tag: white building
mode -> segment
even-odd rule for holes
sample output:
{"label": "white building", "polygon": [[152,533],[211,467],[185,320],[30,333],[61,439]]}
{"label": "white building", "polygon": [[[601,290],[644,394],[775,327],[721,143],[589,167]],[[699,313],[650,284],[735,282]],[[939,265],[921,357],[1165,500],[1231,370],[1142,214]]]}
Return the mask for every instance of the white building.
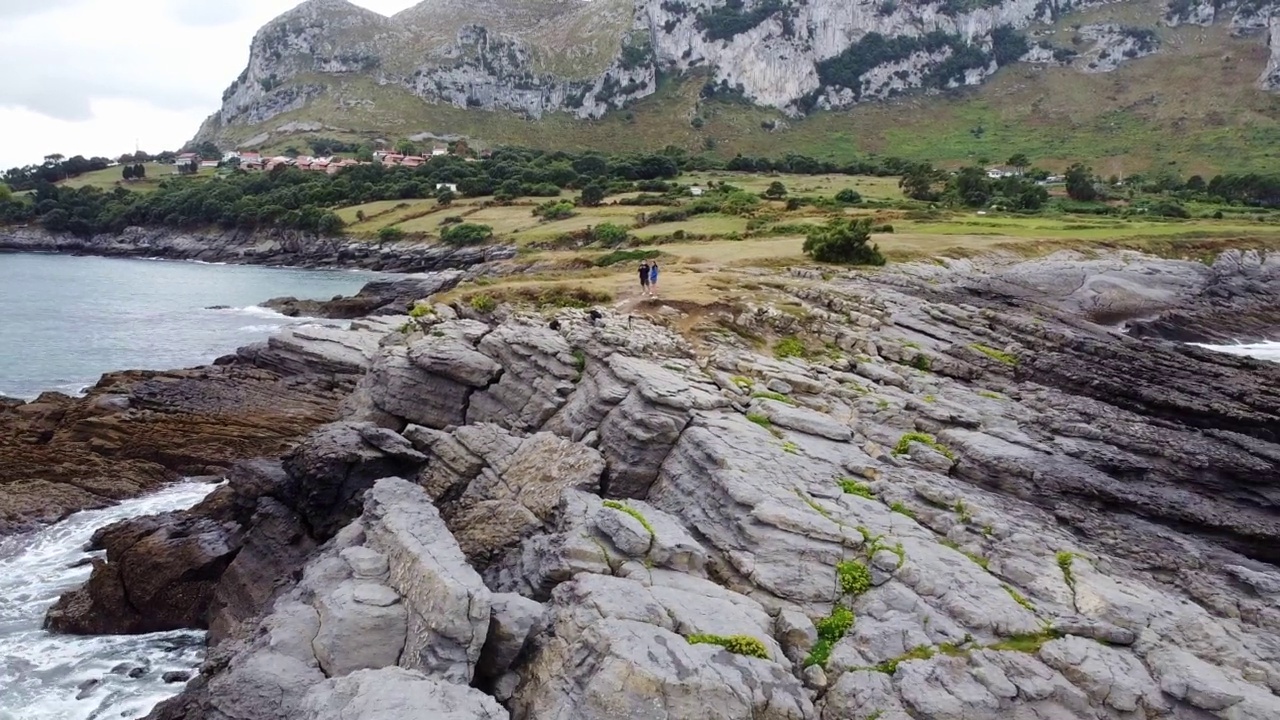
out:
{"label": "white building", "polygon": [[696,197],[701,196],[705,193],[703,188],[699,186],[690,186],[690,194]]}
{"label": "white building", "polygon": [[456,194],[458,192],[457,185],[452,183],[436,183],[436,190],[438,191],[444,188],[446,188],[450,191]]}

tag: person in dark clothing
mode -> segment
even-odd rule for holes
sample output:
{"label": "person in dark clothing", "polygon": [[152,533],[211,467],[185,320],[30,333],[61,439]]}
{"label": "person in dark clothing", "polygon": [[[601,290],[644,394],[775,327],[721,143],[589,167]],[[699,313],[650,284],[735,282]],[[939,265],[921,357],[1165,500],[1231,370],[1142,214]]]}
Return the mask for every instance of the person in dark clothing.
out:
{"label": "person in dark clothing", "polygon": [[640,265],[639,272],[639,277],[643,295],[650,295],[650,268],[649,263],[646,261]]}

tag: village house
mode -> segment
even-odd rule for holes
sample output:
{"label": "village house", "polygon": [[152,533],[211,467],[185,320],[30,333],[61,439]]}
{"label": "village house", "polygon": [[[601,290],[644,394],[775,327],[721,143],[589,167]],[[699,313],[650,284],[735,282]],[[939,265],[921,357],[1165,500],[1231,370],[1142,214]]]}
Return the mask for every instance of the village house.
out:
{"label": "village house", "polygon": [[404,155],[394,153],[390,153],[383,156],[381,160],[384,165],[391,166],[397,166],[401,164],[405,157]]}
{"label": "village house", "polygon": [[1007,166],[994,166],[987,169],[987,176],[992,179],[998,179],[1010,177],[1018,177],[1022,175],[1021,171],[1015,168]]}
{"label": "village house", "polygon": [[692,196],[698,197],[704,195],[704,189],[699,186],[690,186],[690,192]]}
{"label": "village house", "polygon": [[458,191],[457,185],[453,183],[437,183],[435,187],[436,191],[447,188],[450,192],[457,193]]}
{"label": "village house", "polygon": [[427,161],[425,158],[420,156],[405,156],[400,164],[405,167],[415,168],[420,166]]}
{"label": "village house", "polygon": [[433,157],[438,157],[450,154],[447,147],[437,145],[432,148],[431,155]]}
{"label": "village house", "polygon": [[198,167],[200,160],[199,154],[194,153],[182,153],[177,156],[174,162],[175,168],[180,168],[184,166],[193,167]]}
{"label": "village house", "polygon": [[220,164],[218,160],[203,160],[199,163],[201,168],[217,168]]}

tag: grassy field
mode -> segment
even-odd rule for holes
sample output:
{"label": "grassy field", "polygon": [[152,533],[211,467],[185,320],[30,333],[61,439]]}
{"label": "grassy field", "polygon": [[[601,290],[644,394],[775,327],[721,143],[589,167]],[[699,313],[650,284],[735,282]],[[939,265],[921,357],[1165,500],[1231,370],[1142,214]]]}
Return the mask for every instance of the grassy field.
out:
{"label": "grassy field", "polygon": [[[138,191],[148,191],[157,188],[161,181],[178,178],[173,164],[145,163],[146,177],[141,180],[125,182],[122,177],[123,167],[119,166],[91,172],[63,181],[60,185],[73,188],[86,187],[94,187],[105,190],[112,190],[119,186]],[[207,179],[215,174],[215,169],[203,169],[194,177]]]}

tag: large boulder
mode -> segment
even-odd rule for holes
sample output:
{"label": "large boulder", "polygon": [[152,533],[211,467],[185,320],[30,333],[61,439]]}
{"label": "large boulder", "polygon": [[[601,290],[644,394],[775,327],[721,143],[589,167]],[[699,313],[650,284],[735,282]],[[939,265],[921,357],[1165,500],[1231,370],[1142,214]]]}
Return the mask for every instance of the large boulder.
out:
{"label": "large boulder", "polygon": [[297,509],[307,521],[316,537],[323,539],[328,538],[361,513],[363,493],[379,478],[413,474],[426,459],[403,437],[387,429],[368,423],[339,422],[326,425],[310,435],[284,458],[284,466],[292,480]]}
{"label": "large boulder", "polygon": [[490,621],[490,593],[477,573],[470,565],[422,488],[400,478],[388,478],[377,481],[367,494],[363,521],[366,527],[366,545],[386,555],[389,565],[388,584],[403,597],[408,614],[408,636],[400,661],[400,667],[422,670],[455,683],[466,684],[471,681],[486,638]]}

